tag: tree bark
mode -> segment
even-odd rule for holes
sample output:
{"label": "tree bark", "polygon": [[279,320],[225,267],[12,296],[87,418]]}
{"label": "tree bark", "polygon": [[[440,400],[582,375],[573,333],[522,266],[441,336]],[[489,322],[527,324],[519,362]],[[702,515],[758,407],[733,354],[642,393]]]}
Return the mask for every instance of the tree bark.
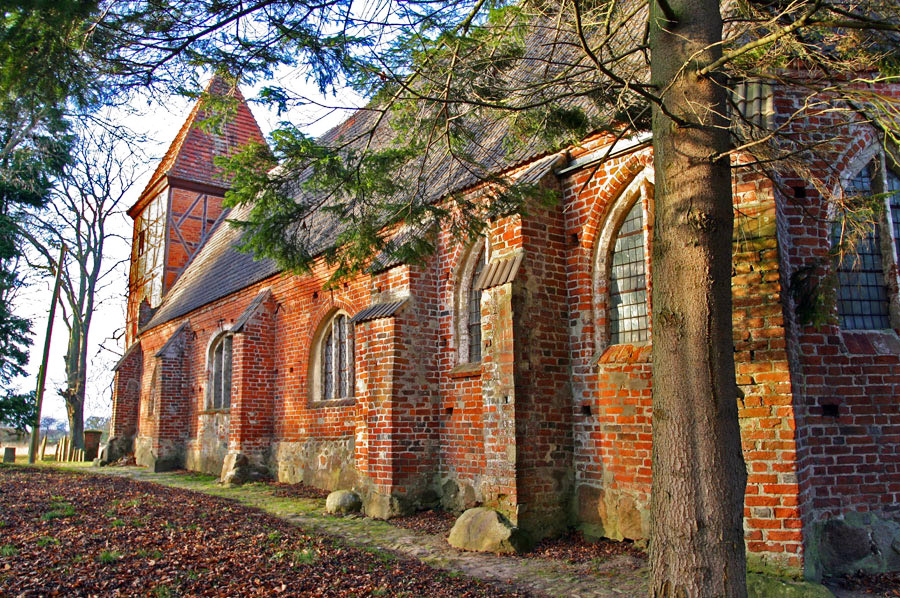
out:
{"label": "tree bark", "polygon": [[66,388],[60,392],[66,403],[69,427],[73,445],[76,449],[84,449],[83,427],[83,415],[85,395],[87,338],[83,333],[81,314],[84,294],[82,290],[77,302],[73,302],[72,308],[71,321],[69,325],[69,342],[67,352],[65,356]]}
{"label": "tree bark", "polygon": [[80,401],[66,399],[66,409],[69,422],[69,435],[73,447],[77,449],[84,449],[84,419],[83,415],[84,409],[83,395]]}
{"label": "tree bark", "polygon": [[721,55],[722,22],[718,2],[707,0],[673,0],[663,9],[653,0],[650,15],[651,78],[671,119],[656,105],[652,116],[655,178],[655,217],[652,252],[653,364],[653,469],[650,555],[653,597],[746,597],[746,568],[743,532],[743,503],[746,475],[741,449],[733,350],[731,288],[733,212],[729,159],[711,159],[729,147],[725,86],[715,77],[699,77],[698,70]]}

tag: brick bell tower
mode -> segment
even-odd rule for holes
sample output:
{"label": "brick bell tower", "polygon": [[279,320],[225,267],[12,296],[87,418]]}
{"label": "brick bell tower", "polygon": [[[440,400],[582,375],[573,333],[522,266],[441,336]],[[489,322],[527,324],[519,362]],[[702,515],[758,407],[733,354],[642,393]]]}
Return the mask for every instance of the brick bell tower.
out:
{"label": "brick bell tower", "polygon": [[204,244],[223,216],[223,199],[229,184],[214,163],[214,157],[230,155],[249,142],[264,142],[261,131],[238,87],[224,77],[215,74],[205,89],[212,95],[230,97],[237,101],[234,109],[215,131],[205,131],[200,125],[210,114],[202,98],[196,103],[135,204],[127,211],[134,221],[128,292],[126,342],[129,347],[136,339],[138,330],[144,325],[188,264]]}

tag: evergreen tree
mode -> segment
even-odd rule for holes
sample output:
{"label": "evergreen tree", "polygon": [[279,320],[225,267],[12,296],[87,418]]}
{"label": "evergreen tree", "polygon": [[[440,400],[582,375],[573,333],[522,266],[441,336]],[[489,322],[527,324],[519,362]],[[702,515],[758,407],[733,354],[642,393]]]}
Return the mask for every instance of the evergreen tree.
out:
{"label": "evergreen tree", "polygon": [[24,373],[30,342],[30,322],[13,313],[13,301],[22,284],[19,269],[23,254],[22,239],[20,233],[21,219],[26,211],[40,209],[47,203],[56,179],[69,160],[71,114],[97,107],[101,96],[95,70],[87,52],[91,15],[97,15],[97,3],[74,0],[6,2],[0,22],[0,394],[13,405],[21,405],[30,395],[15,394],[13,380]]}
{"label": "evergreen tree", "polygon": [[[154,0],[113,3],[93,30],[99,40],[117,40],[105,63],[124,87],[155,84],[179,89],[202,65],[225,69],[242,82],[268,76],[278,69],[295,68],[325,94],[347,86],[370,101],[342,130],[320,139],[310,138],[294,122],[272,134],[278,170],[262,148],[249,148],[228,165],[235,175],[231,204],[248,204],[246,248],[294,270],[304,270],[322,250],[340,277],[369,268],[375,255],[387,253],[410,261],[432,249],[425,235],[390,236],[402,226],[418,231],[437,222],[461,237],[472,236],[490,219],[533,200],[537,190],[513,186],[493,176],[518,157],[558,148],[596,131],[624,137],[637,130],[652,130],[656,172],[654,276],[654,479],[651,557],[654,596],[745,596],[744,555],[741,524],[744,477],[737,420],[730,305],[732,207],[729,160],[737,150],[754,156],[761,167],[792,169],[815,156],[818,146],[761,126],[728,105],[730,81],[760,78],[787,86],[807,100],[803,110],[835,110],[874,124],[888,141],[896,137],[897,107],[871,91],[873,82],[895,81],[899,24],[897,3],[752,2],[720,3],[709,0],[510,2],[479,0],[464,2],[388,2],[362,6],[343,0],[320,3],[280,0],[199,0],[191,3]],[[261,98],[290,113],[322,103],[320,99],[273,86],[264,90]],[[460,194],[435,198],[436,179],[493,184],[489,202]],[[343,224],[342,233],[326,241],[303,227],[303,219],[316,210]],[[505,134],[490,137],[499,121]]]}

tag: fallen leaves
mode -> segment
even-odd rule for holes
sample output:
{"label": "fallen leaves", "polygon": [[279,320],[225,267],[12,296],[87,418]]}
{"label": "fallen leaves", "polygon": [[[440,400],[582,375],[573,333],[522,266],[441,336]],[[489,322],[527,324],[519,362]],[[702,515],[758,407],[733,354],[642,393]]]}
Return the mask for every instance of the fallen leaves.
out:
{"label": "fallen leaves", "polygon": [[875,596],[889,598],[900,597],[900,572],[882,573],[878,574],[858,572],[856,574],[830,578],[826,580],[827,585],[855,592],[865,592]]}
{"label": "fallen leaves", "polygon": [[158,598],[182,596],[247,597],[451,596],[464,598],[526,596],[523,592],[508,591],[476,580],[450,577],[415,560],[384,557],[346,546],[334,538],[308,532],[285,521],[228,500],[123,478],[4,466],[0,470],[3,509],[0,519],[0,544],[10,547],[0,551],[0,596],[150,596]]}
{"label": "fallen leaves", "polygon": [[393,525],[403,528],[435,535],[447,536],[456,520],[456,515],[445,511],[435,509],[422,511],[406,516],[391,518],[388,522]]}

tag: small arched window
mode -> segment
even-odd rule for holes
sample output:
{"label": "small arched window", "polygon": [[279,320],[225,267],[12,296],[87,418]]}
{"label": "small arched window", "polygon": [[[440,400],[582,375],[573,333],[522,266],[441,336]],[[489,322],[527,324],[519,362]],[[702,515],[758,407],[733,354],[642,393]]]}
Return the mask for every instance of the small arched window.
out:
{"label": "small arched window", "polygon": [[[883,257],[881,248],[880,227],[878,222],[861,222],[854,225],[862,228],[853,231],[849,219],[839,217],[832,225],[832,246],[841,250],[837,269],[837,302],[840,327],[847,330],[863,330],[886,329],[891,327],[889,300],[885,282]],[[873,160],[845,184],[845,194],[865,197],[873,196],[878,185],[873,185],[880,171]],[[894,175],[887,178],[887,187],[899,186]],[[895,230],[898,226],[893,207],[897,200],[892,198],[891,209]],[[853,242],[847,242],[847,238],[854,238]]]}
{"label": "small arched window", "polygon": [[207,408],[215,410],[230,409],[232,382],[232,334],[223,334],[210,346],[208,367],[209,375],[209,387],[207,395]]}
{"label": "small arched window", "polygon": [[156,411],[156,407],[161,391],[159,376],[159,371],[160,367],[158,363],[156,363],[153,368],[152,372],[147,404],[146,408],[148,416],[153,416]]}
{"label": "small arched window", "polygon": [[313,349],[313,369],[311,378],[313,385],[313,396],[315,400],[327,400],[352,398],[354,393],[353,371],[354,363],[354,349],[352,325],[347,315],[343,313],[337,313],[325,325],[318,336],[318,340]]}
{"label": "small arched window", "polygon": [[621,344],[647,341],[649,337],[647,287],[646,278],[646,247],[643,223],[643,211],[641,201],[636,201],[620,226],[615,238],[615,244],[611,259],[609,294],[609,322],[610,344]]}

